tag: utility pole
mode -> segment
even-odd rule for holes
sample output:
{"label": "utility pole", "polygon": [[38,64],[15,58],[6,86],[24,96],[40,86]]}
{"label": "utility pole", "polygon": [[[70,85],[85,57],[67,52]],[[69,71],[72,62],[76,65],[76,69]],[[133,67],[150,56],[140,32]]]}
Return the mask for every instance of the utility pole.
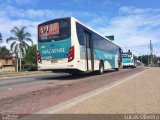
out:
{"label": "utility pole", "polygon": [[[0,41],[1,45],[3,41],[2,37],[2,34],[0,32]],[[0,45],[0,47],[1,47],[1,46]]]}
{"label": "utility pole", "polygon": [[151,39],[150,41],[150,46],[149,44],[150,52],[150,63],[152,66],[152,61],[153,51],[153,47]]}
{"label": "utility pole", "polygon": [[22,59],[22,54],[21,47],[21,43],[19,43],[19,59],[20,57],[19,62],[20,62],[19,65],[19,71],[21,72]]}
{"label": "utility pole", "polygon": [[20,49],[20,73],[21,71],[22,62],[22,58],[21,54],[22,54]]}
{"label": "utility pole", "polygon": [[16,61],[16,71],[18,72],[19,71],[18,68],[18,56],[17,54]]}

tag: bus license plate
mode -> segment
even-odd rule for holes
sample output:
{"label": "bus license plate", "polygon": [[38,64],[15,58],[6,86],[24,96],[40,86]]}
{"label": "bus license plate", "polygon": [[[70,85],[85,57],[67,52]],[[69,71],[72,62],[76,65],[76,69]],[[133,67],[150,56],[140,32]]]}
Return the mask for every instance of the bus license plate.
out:
{"label": "bus license plate", "polygon": [[51,63],[58,63],[58,60],[51,60]]}

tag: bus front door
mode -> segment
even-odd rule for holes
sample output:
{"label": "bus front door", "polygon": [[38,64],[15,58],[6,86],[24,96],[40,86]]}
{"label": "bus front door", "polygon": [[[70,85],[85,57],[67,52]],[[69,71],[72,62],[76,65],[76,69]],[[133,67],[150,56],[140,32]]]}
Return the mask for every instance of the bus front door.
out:
{"label": "bus front door", "polygon": [[91,71],[94,70],[94,66],[93,61],[94,63],[93,58],[93,47],[91,39],[91,34],[88,32],[84,32],[84,39],[85,47],[86,51],[85,49],[86,53],[85,57],[86,59],[86,69],[87,71]]}

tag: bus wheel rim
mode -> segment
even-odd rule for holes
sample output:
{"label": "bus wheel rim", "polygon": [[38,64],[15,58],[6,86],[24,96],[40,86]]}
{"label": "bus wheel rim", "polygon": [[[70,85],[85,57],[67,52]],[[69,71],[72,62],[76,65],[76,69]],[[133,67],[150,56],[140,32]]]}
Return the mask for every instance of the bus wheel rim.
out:
{"label": "bus wheel rim", "polygon": [[103,71],[103,67],[101,65],[100,70],[101,74]]}

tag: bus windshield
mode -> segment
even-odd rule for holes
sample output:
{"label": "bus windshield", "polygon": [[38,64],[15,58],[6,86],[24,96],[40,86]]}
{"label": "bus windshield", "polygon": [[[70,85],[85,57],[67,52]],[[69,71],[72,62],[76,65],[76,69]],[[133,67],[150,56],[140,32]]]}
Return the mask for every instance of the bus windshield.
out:
{"label": "bus windshield", "polygon": [[41,42],[48,42],[54,40],[62,40],[68,38],[70,35],[70,19],[57,19],[59,20],[54,20],[43,23],[38,26],[38,41]]}

